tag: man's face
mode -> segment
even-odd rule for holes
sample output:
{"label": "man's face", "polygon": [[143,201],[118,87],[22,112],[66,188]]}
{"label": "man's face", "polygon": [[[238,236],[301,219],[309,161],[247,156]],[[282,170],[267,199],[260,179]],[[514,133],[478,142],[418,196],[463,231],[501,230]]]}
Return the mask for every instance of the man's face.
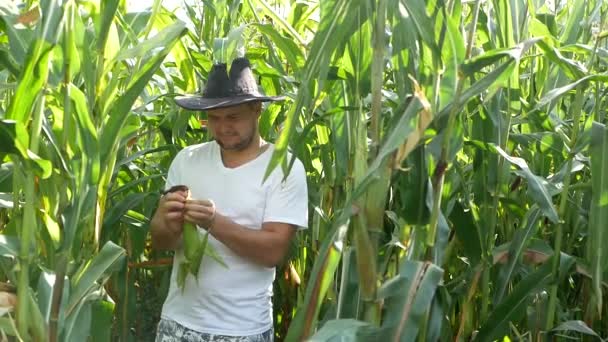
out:
{"label": "man's face", "polygon": [[225,150],[241,151],[250,145],[257,131],[257,122],[259,115],[259,104],[244,103],[236,106],[216,109],[208,110],[208,126],[219,145]]}

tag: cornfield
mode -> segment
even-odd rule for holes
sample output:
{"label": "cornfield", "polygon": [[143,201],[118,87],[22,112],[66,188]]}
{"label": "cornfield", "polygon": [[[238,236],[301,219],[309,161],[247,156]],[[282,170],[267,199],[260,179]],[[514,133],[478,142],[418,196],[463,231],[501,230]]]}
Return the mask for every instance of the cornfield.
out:
{"label": "cornfield", "polygon": [[288,101],[264,107],[259,125],[262,137],[277,146],[267,170],[291,167],[288,149],[304,163],[308,178],[310,226],[297,234],[286,261],[277,268],[273,300],[276,341],[495,341],[600,340],[608,338],[608,2],[600,0],[300,0],[188,1],[173,9],[156,0],[145,10],[131,11],[124,0],[29,0],[0,2],[0,334],[5,341],[152,341],[169,281],[172,253],[152,251],[148,231],[172,157],[184,146],[212,139],[206,129],[206,114],[183,111],[172,101],[175,95],[199,92],[213,63],[247,55],[266,94],[287,94]]}

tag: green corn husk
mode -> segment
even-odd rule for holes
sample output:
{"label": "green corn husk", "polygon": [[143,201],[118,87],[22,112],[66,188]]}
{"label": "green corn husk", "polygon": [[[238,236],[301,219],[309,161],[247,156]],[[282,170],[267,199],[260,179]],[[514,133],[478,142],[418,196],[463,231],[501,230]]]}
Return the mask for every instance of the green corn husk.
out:
{"label": "green corn husk", "polygon": [[198,275],[200,267],[205,251],[208,239],[208,233],[205,233],[204,237],[201,238],[198,232],[198,228],[192,223],[186,222],[183,227],[183,244],[185,260],[180,264],[177,278],[177,282],[179,286],[183,291],[185,287],[185,280],[188,274],[192,274],[198,282]]}
{"label": "green corn husk", "polygon": [[199,246],[199,240],[198,229],[193,223],[185,222],[183,226],[183,240],[184,254],[187,260],[194,260],[198,250]]}
{"label": "green corn husk", "polygon": [[[227,266],[217,252],[213,246],[208,244],[209,233],[207,232],[202,236],[199,234],[197,226],[194,224],[186,221],[183,226],[183,235],[182,239],[183,243],[185,261],[180,263],[177,275],[177,284],[183,291],[185,287],[185,281],[188,274],[192,274],[198,282],[198,274],[200,271],[202,261],[205,254],[211,257],[226,268]],[[188,198],[190,198],[190,190],[185,186],[179,185],[171,188],[168,192],[183,191],[188,191]]]}

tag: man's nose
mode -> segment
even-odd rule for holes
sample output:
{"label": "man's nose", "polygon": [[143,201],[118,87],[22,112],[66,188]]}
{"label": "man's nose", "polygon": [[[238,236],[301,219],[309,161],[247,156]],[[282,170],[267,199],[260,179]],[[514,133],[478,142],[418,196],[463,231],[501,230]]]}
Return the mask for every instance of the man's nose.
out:
{"label": "man's nose", "polygon": [[222,134],[226,134],[232,132],[232,129],[229,124],[225,123],[222,123],[217,126],[217,128],[218,132]]}

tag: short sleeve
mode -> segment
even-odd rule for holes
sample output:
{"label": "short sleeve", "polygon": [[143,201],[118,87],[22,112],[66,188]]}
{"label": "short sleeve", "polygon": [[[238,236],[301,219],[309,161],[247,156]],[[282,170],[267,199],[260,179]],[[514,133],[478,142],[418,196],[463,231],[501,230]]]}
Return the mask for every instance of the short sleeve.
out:
{"label": "short sleeve", "polygon": [[301,162],[297,158],[287,178],[283,181],[283,173],[279,168],[274,176],[273,174],[271,187],[267,197],[266,207],[265,208],[263,222],[278,222],[291,224],[301,228],[307,228],[308,224],[308,195],[305,170]]}

